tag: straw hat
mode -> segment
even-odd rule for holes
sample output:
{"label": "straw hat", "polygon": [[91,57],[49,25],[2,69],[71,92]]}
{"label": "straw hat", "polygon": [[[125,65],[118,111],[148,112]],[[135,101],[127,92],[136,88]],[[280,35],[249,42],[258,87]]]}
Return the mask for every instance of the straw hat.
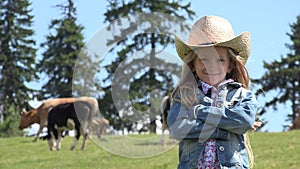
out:
{"label": "straw hat", "polygon": [[245,64],[250,54],[250,32],[245,32],[235,37],[231,24],[226,19],[216,16],[204,16],[195,22],[190,32],[189,38],[187,44],[177,36],[175,34],[175,43],[177,52],[181,59],[186,63],[187,63],[194,59],[188,53],[192,50],[203,47],[213,47],[211,46],[227,47],[233,49],[236,54],[240,56],[243,60],[243,64]]}

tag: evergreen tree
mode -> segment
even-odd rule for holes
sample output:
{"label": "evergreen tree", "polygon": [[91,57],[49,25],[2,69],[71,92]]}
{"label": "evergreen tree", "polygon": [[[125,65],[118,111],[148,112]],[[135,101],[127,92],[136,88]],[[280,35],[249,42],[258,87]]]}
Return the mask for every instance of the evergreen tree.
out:
{"label": "evergreen tree", "polygon": [[[150,132],[155,132],[156,126],[155,121],[159,113],[159,103],[163,96],[169,94],[175,85],[171,75],[180,75],[181,67],[174,63],[170,63],[161,58],[157,57],[169,44],[174,45],[174,25],[179,26],[184,31],[189,27],[183,23],[186,18],[191,19],[195,13],[189,9],[190,3],[183,5],[179,4],[183,1],[170,1],[162,0],[154,1],[140,0],[130,1],[110,0],[105,14],[105,21],[110,23],[108,30],[114,32],[113,37],[107,44],[118,44],[109,52],[118,54],[116,59],[110,64],[105,67],[108,75],[103,81],[109,85],[102,87],[105,93],[100,101],[104,106],[100,107],[101,111],[108,117],[113,125],[120,128],[126,124],[140,121],[145,122],[148,118],[150,121]],[[125,118],[119,118],[118,114],[120,110],[127,112],[133,110],[133,114],[129,112],[131,117]],[[145,55],[131,59],[135,52],[139,52],[142,51]],[[144,32],[136,34],[136,32],[142,26]],[[122,17],[126,19],[126,23],[118,19]],[[115,30],[120,27],[120,32]]]}
{"label": "evergreen tree", "polygon": [[[2,119],[7,126],[11,126],[9,122],[14,122],[10,119],[16,119],[15,115],[18,116],[22,108],[26,108],[33,90],[28,87],[26,83],[36,79],[37,77],[35,66],[35,54],[36,56],[35,42],[32,38],[34,32],[32,29],[33,18],[30,7],[31,3],[27,0],[4,0],[0,2],[0,72],[0,110],[0,120]],[[1,130],[0,133],[8,131],[9,128],[1,126]],[[14,107],[12,111],[11,106]],[[9,120],[5,122],[6,119]],[[16,111],[19,113],[13,112]]]}
{"label": "evergreen tree", "polygon": [[[76,9],[74,5],[73,0],[68,0],[67,3],[55,6],[62,10],[62,18],[52,20],[49,27],[50,33],[46,37],[46,41],[40,45],[45,48],[42,59],[37,66],[40,72],[43,72],[48,78],[47,83],[43,85],[40,94],[40,99],[52,97],[56,98],[63,97],[72,97],[72,93],[73,75],[75,65],[79,55],[84,46],[82,31],[84,27],[76,23]],[[81,92],[76,92],[77,95]],[[75,87],[78,91],[79,89]]]}
{"label": "evergreen tree", "polygon": [[284,103],[290,101],[292,104],[292,114],[290,115],[288,120],[294,121],[295,118],[300,109],[300,76],[299,77],[300,71],[300,16],[298,16],[296,23],[290,24],[291,30],[291,34],[287,33],[287,34],[292,42],[292,45],[286,44],[287,48],[289,48],[291,52],[285,57],[282,57],[278,62],[277,60],[270,63],[264,62],[264,66],[267,70],[265,74],[263,75],[261,79],[254,80],[262,85],[262,90],[260,90],[259,94],[262,94],[262,92],[276,91],[279,93],[271,100],[265,103],[265,107],[260,113],[260,115],[266,112],[265,108],[272,106],[276,111],[277,107],[277,104]]}
{"label": "evergreen tree", "polygon": [[74,68],[73,79],[73,96],[77,97],[82,96],[91,96],[96,98],[100,96],[98,94],[100,90],[99,83],[99,81],[96,76],[97,73],[101,71],[100,70],[99,64],[102,62],[101,61],[97,55],[89,52],[87,50],[84,46],[83,48],[78,56],[76,64]]}

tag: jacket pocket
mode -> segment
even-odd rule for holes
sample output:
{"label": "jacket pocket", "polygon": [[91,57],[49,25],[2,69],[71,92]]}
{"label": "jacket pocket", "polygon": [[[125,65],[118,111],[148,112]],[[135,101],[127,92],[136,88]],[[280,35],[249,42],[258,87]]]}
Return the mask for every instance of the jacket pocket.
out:
{"label": "jacket pocket", "polygon": [[198,139],[194,139],[192,140],[183,140],[180,145],[180,151],[182,152],[180,158],[180,163],[195,163],[195,161],[198,161],[203,150],[203,145],[202,143],[198,143]]}

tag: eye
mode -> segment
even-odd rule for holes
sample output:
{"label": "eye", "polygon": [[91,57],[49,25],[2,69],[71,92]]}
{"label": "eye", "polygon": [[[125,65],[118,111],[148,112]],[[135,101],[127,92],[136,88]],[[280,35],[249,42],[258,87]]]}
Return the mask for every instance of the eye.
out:
{"label": "eye", "polygon": [[219,62],[223,62],[222,63],[227,61],[225,56],[218,56],[220,57],[216,60]]}
{"label": "eye", "polygon": [[209,59],[205,58],[199,58],[200,61],[203,62],[207,61]]}

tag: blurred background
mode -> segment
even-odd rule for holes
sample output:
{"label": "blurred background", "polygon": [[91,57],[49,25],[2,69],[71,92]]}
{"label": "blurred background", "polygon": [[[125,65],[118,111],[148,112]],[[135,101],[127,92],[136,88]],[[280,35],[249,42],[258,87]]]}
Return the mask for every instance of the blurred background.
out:
{"label": "blurred background", "polygon": [[[159,108],[162,98],[170,93],[176,85],[182,64],[178,59],[174,44],[174,34],[179,34],[187,39],[189,27],[199,18],[205,15],[216,15],[226,18],[231,22],[236,35],[246,31],[251,32],[251,53],[250,58],[246,65],[252,80],[251,87],[256,92],[260,107],[256,117],[264,122],[264,126],[258,131],[267,132],[278,132],[290,130],[290,126],[295,120],[299,114],[300,70],[300,1],[293,0],[288,2],[267,0],[263,1],[219,1],[177,0],[171,1],[125,0],[92,0],[88,1],[74,0],[53,0],[49,1],[29,0],[5,0],[0,2],[0,71],[0,137],[31,135],[36,131],[26,132],[18,130],[21,111],[36,108],[45,100],[53,98],[89,96],[95,97],[98,101],[101,115],[109,120],[111,131],[116,134],[137,133],[143,132],[156,133],[161,133],[161,120]],[[127,98],[123,98],[123,94],[113,93],[112,84],[117,84],[118,93],[125,90]],[[148,60],[155,61],[156,65],[138,65]],[[114,78],[118,69],[123,70],[124,74]],[[138,25],[143,25],[144,32],[137,32]],[[139,57],[135,55],[143,50],[144,56]],[[174,31],[174,25],[181,28],[179,32]],[[81,73],[76,77],[76,71]],[[148,18],[141,14],[148,14]]]}

